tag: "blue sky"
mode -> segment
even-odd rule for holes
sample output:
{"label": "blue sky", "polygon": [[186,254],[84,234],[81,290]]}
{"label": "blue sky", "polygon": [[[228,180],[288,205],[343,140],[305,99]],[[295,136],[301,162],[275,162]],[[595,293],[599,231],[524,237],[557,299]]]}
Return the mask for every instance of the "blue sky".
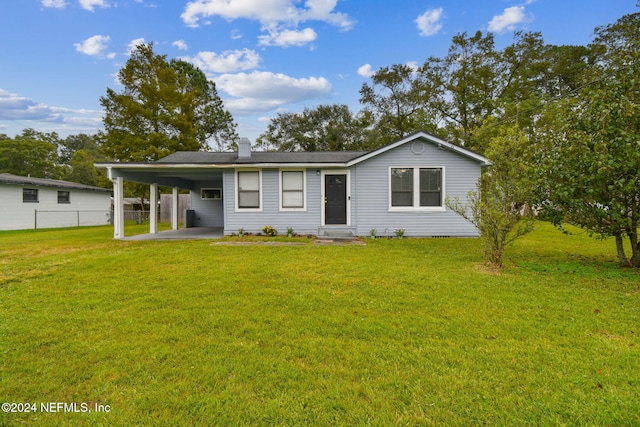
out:
{"label": "blue sky", "polygon": [[594,27],[612,23],[625,14],[640,11],[634,0],[285,0],[11,0],[3,3],[0,30],[0,132],[13,137],[27,127],[44,132],[57,132],[61,137],[81,133],[93,134],[102,127],[102,113],[99,101],[108,87],[121,92],[116,75],[126,62],[132,47],[141,42],[153,42],[155,51],[170,58],[181,58],[196,64],[217,84],[218,92],[238,124],[238,134],[254,141],[266,128],[270,119],[280,112],[297,112],[323,104],[347,104],[355,112],[360,110],[359,89],[376,69],[394,64],[421,64],[430,56],[444,56],[455,34],[493,31],[498,49],[512,43],[514,30],[539,31],[549,44],[587,44],[592,40]]}

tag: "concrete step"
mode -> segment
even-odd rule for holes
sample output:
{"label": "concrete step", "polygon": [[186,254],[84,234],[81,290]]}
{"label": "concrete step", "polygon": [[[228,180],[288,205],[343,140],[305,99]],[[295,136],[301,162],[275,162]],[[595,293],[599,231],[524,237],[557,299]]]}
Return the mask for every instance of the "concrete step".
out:
{"label": "concrete step", "polygon": [[317,237],[319,239],[342,240],[350,240],[355,239],[353,232],[349,230],[322,230]]}

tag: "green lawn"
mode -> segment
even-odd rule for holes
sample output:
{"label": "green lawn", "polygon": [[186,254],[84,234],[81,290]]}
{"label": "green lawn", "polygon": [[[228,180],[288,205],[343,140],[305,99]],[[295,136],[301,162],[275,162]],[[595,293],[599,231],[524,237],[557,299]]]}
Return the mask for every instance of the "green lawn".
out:
{"label": "green lawn", "polygon": [[[111,227],[42,231],[0,232],[0,402],[36,403],[36,413],[0,413],[0,425],[73,426],[177,425],[264,426],[527,425],[640,426],[640,272],[616,267],[614,242],[593,240],[582,234],[567,236],[544,224],[508,250],[505,271],[497,274],[482,268],[481,243],[475,239],[439,239],[367,240],[367,245],[235,246],[212,245],[211,241],[113,241]],[[69,412],[49,402],[76,403],[78,412]],[[110,412],[94,411],[99,404]]]}

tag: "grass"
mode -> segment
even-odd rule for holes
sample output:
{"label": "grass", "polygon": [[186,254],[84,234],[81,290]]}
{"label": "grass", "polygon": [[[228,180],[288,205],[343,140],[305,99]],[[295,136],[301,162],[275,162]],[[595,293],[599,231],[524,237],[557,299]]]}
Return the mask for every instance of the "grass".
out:
{"label": "grass", "polygon": [[[482,268],[481,243],[474,239],[367,239],[365,246],[213,246],[210,241],[113,241],[111,227],[42,231],[0,232],[0,401],[38,404],[36,413],[0,413],[0,425],[200,425],[205,426],[310,425],[381,426],[446,425],[451,426],[492,425],[631,426],[640,424],[640,272],[616,267],[613,242],[592,240],[581,234],[566,236],[544,224],[509,249],[504,270],[497,274]],[[45,402],[109,405],[110,412],[42,412],[40,404]]]}

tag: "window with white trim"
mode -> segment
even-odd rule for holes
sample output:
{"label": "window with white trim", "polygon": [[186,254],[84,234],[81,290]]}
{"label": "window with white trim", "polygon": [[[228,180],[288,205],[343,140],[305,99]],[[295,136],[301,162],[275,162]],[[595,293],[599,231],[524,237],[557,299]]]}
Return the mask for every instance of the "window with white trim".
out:
{"label": "window with white trim", "polygon": [[238,209],[261,209],[260,200],[260,171],[237,171],[237,203]]}
{"label": "window with white trim", "polygon": [[435,209],[439,210],[444,208],[443,201],[443,168],[390,168],[390,210],[426,210]]}
{"label": "window with white trim", "polygon": [[305,196],[304,192],[305,188],[305,178],[304,171],[281,171],[280,181],[281,183],[281,209],[285,210],[290,209],[305,209]]}

